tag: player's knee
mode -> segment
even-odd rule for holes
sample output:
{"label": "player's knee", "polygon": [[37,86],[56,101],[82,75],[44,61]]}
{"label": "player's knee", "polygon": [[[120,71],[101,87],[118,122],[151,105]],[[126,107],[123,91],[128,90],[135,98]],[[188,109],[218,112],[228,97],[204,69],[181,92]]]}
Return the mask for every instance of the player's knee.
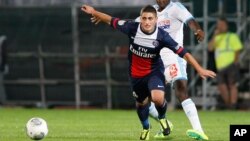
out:
{"label": "player's knee", "polygon": [[155,105],[162,105],[165,99],[164,92],[165,91],[157,90],[152,90],[151,93],[151,99],[153,103],[154,101]]}
{"label": "player's knee", "polygon": [[154,102],[156,106],[159,106],[163,104],[165,99],[164,97],[155,97],[153,98],[152,96],[152,102]]}

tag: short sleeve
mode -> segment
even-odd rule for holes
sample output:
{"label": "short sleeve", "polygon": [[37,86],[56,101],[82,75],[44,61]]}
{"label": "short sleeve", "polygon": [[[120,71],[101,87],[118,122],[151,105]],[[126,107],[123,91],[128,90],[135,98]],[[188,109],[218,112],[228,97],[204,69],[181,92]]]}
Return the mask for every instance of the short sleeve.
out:
{"label": "short sleeve", "polygon": [[111,27],[113,27],[113,28],[118,30],[126,34],[129,34],[130,33],[131,25],[132,21],[130,20],[121,20],[118,18],[112,18],[111,23]]}
{"label": "short sleeve", "polygon": [[183,22],[183,23],[187,23],[189,20],[194,19],[193,15],[188,11],[184,5],[179,2],[176,2],[176,7],[175,5],[176,9],[175,7],[176,12],[175,10],[176,16],[176,18]]}
{"label": "short sleeve", "polygon": [[168,48],[172,50],[173,52],[177,54],[181,57],[183,58],[183,56],[187,53],[186,49],[179,45],[176,41],[172,39],[170,35],[166,32],[163,32],[163,46]]}

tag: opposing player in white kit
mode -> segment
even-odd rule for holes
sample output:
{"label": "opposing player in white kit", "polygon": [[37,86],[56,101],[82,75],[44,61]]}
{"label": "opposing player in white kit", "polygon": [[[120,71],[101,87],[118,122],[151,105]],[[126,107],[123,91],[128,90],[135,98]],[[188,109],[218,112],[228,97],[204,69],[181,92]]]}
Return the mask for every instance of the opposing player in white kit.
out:
{"label": "opposing player in white kit", "polygon": [[[165,73],[164,73],[167,83],[171,83],[171,84],[175,89],[175,93],[181,104],[185,113],[189,120],[191,124],[193,129],[190,129],[186,132],[189,137],[199,140],[208,140],[208,138],[205,134],[201,126],[201,125],[195,104],[189,97],[187,93],[187,80],[186,65],[186,61],[175,54],[170,50],[166,48],[161,50],[161,57],[163,61],[165,69]],[[158,26],[168,32],[173,39],[179,44],[183,46],[183,29],[184,23],[187,24],[194,33],[196,37],[199,42],[204,39],[204,33],[197,22],[194,19],[192,15],[181,3],[177,2],[173,2],[170,0],[156,0],[157,4],[153,6],[157,9],[158,22]],[[151,104],[150,111],[151,116],[157,118],[158,114],[153,104]],[[164,138],[164,135],[160,132],[154,136],[156,138]]]}

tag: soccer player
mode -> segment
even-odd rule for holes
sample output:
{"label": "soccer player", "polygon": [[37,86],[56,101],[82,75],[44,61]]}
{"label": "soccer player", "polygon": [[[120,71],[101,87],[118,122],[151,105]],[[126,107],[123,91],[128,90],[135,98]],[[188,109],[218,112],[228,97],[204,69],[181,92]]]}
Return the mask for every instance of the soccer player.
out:
{"label": "soccer player", "polygon": [[[187,90],[187,80],[186,65],[186,61],[167,48],[163,48],[160,53],[162,59],[164,64],[165,70],[164,74],[166,79],[167,83],[171,83],[171,84],[175,89],[175,93],[178,99],[181,103],[183,109],[191,124],[193,129],[190,129],[186,132],[189,137],[199,140],[208,140],[208,138],[202,129],[201,125],[195,104],[192,100],[188,95]],[[157,11],[158,21],[158,26],[162,29],[169,33],[169,34],[179,45],[183,46],[183,29],[184,23],[188,25],[191,30],[193,31],[196,38],[199,42],[203,41],[204,37],[204,33],[198,23],[194,19],[192,15],[181,3],[177,2],[173,2],[170,0],[156,0],[157,5],[153,5]],[[154,109],[154,104],[151,104],[150,110],[150,114],[155,118],[157,118],[157,112],[155,108]],[[164,138],[164,135],[160,132],[154,136],[156,138]]]}
{"label": "soccer player", "polygon": [[[186,132],[189,137],[199,140],[199,139],[208,140],[207,136],[202,129],[197,110],[195,104],[192,100],[188,95],[187,90],[187,80],[186,65],[186,61],[177,55],[167,48],[163,48],[160,54],[164,64],[165,70],[164,74],[166,79],[167,83],[171,83],[171,84],[175,89],[175,93],[178,99],[181,103],[183,109],[191,124],[193,129],[190,129]],[[204,37],[204,33],[197,22],[194,19],[192,15],[181,3],[177,2],[173,2],[170,0],[156,0],[157,4],[154,6],[157,11],[158,21],[158,26],[168,32],[171,37],[179,44],[183,47],[183,27],[185,22],[189,27],[195,34],[196,38],[199,42],[203,41]],[[153,102],[151,103],[150,110],[149,109],[150,115],[156,119],[158,119],[158,114]],[[155,135],[155,138],[165,138],[161,131]],[[101,20],[93,16],[92,21],[97,25]]]}
{"label": "soccer player", "polygon": [[81,9],[86,13],[89,14],[116,29],[128,35],[129,41],[129,50],[128,54],[129,66],[129,71],[130,81],[132,85],[133,95],[136,99],[136,103],[137,113],[142,125],[143,129],[140,136],[140,140],[149,140],[150,126],[148,119],[149,113],[149,107],[150,101],[154,102],[158,113],[158,118],[163,130],[163,135],[168,135],[170,132],[169,126],[165,117],[166,109],[167,105],[164,96],[165,79],[164,74],[164,70],[163,63],[160,56],[160,50],[165,47],[167,47],[180,56],[185,58],[197,71],[199,75],[203,78],[210,77],[214,78],[217,75],[213,72],[205,69],[200,66],[191,54],[190,54],[181,46],[172,39],[167,32],[157,26],[157,14],[155,8],[149,5],[145,7],[141,10],[140,23],[131,21],[127,21],[112,17],[104,13],[97,11],[92,7],[87,5],[83,5]]}

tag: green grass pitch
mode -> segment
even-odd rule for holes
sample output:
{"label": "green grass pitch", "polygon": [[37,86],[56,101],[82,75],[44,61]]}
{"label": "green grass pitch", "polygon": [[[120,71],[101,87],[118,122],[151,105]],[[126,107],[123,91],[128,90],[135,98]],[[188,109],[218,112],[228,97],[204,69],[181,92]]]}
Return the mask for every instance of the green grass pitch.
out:
{"label": "green grass pitch", "polygon": [[[70,110],[56,109],[58,110],[51,109],[47,110],[43,109],[32,109],[0,108],[0,141],[28,141],[30,140],[26,135],[24,127],[29,118],[37,116],[43,118],[47,121],[49,128],[49,135],[42,141],[115,141],[131,141],[138,140],[141,129],[141,126],[137,117],[135,110]],[[244,111],[217,111],[213,112],[207,111],[199,111],[200,118],[204,129],[208,136],[210,141],[229,141],[229,124],[250,124],[250,112]],[[187,129],[191,128],[188,120],[182,110],[177,110],[168,112],[168,119],[171,120],[174,125],[174,130],[168,138],[169,141],[193,141],[187,137],[185,133]],[[150,119],[152,126],[150,137],[150,140],[154,140],[153,137],[155,133],[159,130],[159,124],[152,119]]]}

